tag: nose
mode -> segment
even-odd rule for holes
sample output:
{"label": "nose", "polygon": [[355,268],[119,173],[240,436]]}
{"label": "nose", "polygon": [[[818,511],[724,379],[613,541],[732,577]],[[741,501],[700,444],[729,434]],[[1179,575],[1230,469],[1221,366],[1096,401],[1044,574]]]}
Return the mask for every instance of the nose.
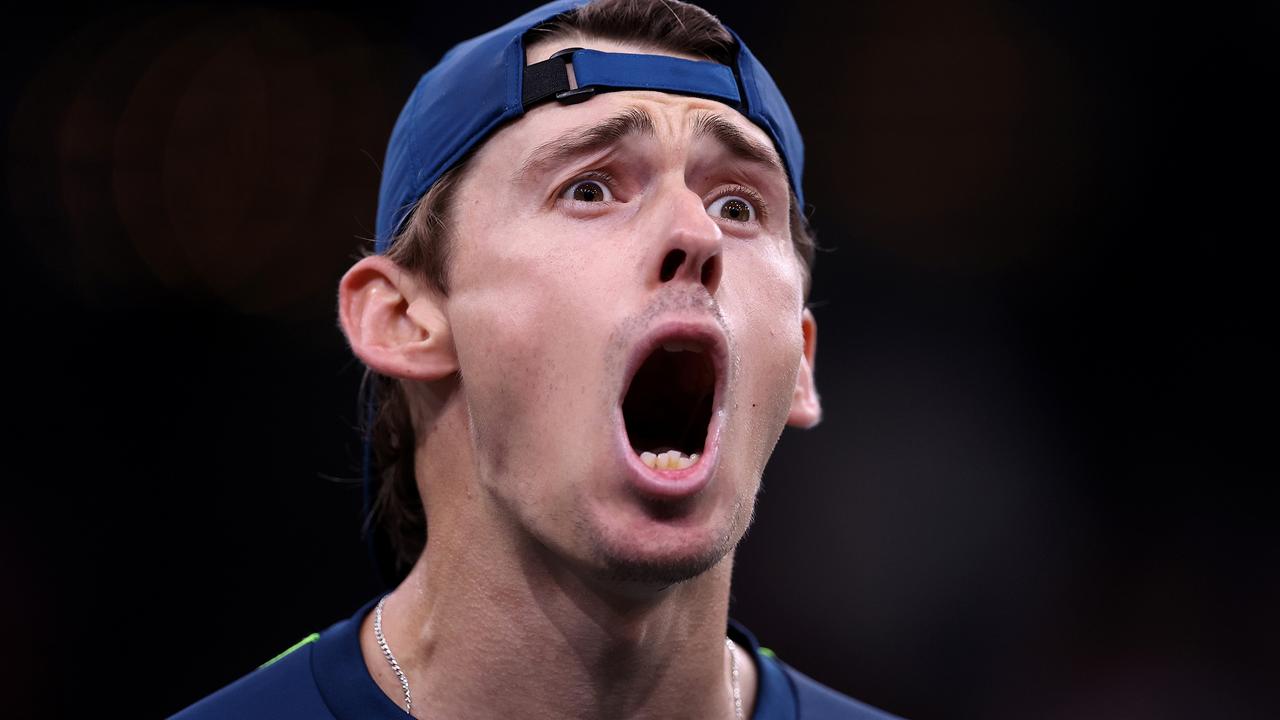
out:
{"label": "nose", "polygon": [[718,287],[722,272],[722,256],[723,234],[721,228],[707,213],[701,198],[691,190],[682,186],[659,203],[660,213],[665,221],[661,235],[663,241],[658,250],[656,279],[658,284],[677,282],[698,282],[714,295]]}

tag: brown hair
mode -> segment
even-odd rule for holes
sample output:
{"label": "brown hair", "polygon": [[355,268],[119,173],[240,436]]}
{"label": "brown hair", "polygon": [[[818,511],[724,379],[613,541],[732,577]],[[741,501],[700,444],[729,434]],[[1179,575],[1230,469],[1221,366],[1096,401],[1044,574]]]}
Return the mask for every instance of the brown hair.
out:
{"label": "brown hair", "polygon": [[[370,444],[372,470],[377,476],[377,489],[364,532],[382,531],[392,553],[390,571],[399,576],[415,563],[425,546],[427,532],[425,511],[416,481],[414,459],[416,434],[407,392],[400,381],[367,370],[361,388],[361,416],[370,397],[377,407],[366,431]],[[602,38],[696,56],[730,66],[734,61],[735,39],[714,16],[697,6],[675,0],[597,0],[530,30],[528,42],[585,37]],[[409,272],[418,273],[443,295],[449,292],[448,262],[453,241],[449,219],[452,201],[466,167],[465,160],[439,178],[429,191],[417,202],[402,231],[393,240],[386,256]],[[816,245],[811,228],[793,192],[790,203],[789,221],[794,249],[803,265],[806,297]]]}

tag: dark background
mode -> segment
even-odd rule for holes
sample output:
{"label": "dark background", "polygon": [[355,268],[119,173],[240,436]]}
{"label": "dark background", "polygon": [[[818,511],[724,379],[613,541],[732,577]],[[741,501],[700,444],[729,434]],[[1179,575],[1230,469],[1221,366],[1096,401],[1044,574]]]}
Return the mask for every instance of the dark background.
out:
{"label": "dark background", "polygon": [[[785,433],[768,473],[756,523],[740,549],[732,611],[785,659],[835,688],[911,718],[1098,718],[1267,717],[1279,665],[1273,360],[1263,342],[1275,333],[1273,267],[1264,250],[1276,241],[1275,119],[1277,11],[1110,3],[910,2],[847,4],[715,2],[706,5],[742,33],[787,93],[809,148],[805,185],[823,244],[812,297],[820,326],[818,380],[828,414],[817,430]],[[173,713],[353,610],[377,591],[358,534],[357,438],[353,428],[359,372],[335,324],[336,281],[372,230],[379,165],[393,121],[414,81],[451,44],[510,19],[524,3],[457,4],[32,6],[5,21],[4,84],[7,412],[2,554],[6,717],[101,713],[151,717]]]}

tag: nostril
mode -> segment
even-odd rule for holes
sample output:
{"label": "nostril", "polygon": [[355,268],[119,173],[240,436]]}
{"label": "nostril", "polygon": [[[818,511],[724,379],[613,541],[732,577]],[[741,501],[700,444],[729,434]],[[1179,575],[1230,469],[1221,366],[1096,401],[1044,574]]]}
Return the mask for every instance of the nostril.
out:
{"label": "nostril", "polygon": [[712,255],[703,265],[701,273],[701,283],[713,293],[714,293],[718,284],[721,266],[719,255]]}
{"label": "nostril", "polygon": [[670,251],[666,256],[663,261],[660,273],[660,281],[666,282],[671,280],[684,262],[687,255],[683,250],[676,249]]}

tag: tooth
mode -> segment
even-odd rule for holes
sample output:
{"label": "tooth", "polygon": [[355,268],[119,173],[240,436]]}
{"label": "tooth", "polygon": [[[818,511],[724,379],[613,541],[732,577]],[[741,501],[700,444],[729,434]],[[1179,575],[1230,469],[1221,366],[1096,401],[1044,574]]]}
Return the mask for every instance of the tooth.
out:
{"label": "tooth", "polygon": [[648,451],[639,453],[639,457],[648,467],[661,470],[681,470],[692,466],[698,462],[699,454],[686,455],[678,449],[674,449],[656,453]]}
{"label": "tooth", "polygon": [[667,342],[663,344],[663,349],[668,352],[673,353],[682,351],[681,344],[676,342]]}

